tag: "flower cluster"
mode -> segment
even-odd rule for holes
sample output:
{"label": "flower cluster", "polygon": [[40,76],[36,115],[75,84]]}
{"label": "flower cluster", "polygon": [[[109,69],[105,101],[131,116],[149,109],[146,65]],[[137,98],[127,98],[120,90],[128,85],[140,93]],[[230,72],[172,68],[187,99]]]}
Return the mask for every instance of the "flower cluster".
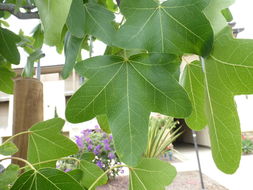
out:
{"label": "flower cluster", "polygon": [[[121,164],[117,155],[116,156],[115,148],[114,148],[112,135],[106,133],[102,131],[99,127],[100,126],[95,126],[95,130],[87,129],[82,131],[80,136],[75,136],[75,141],[79,148],[79,152],[77,155],[73,155],[73,157],[80,159],[84,159],[83,158],[85,154],[89,153],[89,155],[93,155],[91,159],[93,163],[94,163],[99,167],[105,171],[112,167],[116,165]],[[120,168],[115,168],[108,172],[108,177],[113,178],[123,172],[124,171]],[[69,169],[73,169],[76,167],[70,166],[66,167],[66,162],[62,163],[61,162],[62,167],[64,163],[64,167],[65,166],[62,170],[67,171],[69,171]]]}

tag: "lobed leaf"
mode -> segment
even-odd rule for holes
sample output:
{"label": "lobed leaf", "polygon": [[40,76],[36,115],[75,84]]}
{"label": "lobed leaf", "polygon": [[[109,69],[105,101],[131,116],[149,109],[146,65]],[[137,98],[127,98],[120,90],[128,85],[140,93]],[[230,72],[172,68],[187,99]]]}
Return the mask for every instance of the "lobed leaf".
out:
{"label": "lobed leaf", "polygon": [[119,30],[114,41],[115,45],[128,49],[136,48],[139,49],[145,49],[151,52],[173,53],[174,54],[192,53],[204,56],[208,55],[212,47],[213,38],[213,34],[211,26],[209,22],[201,11],[204,7],[205,1],[201,0],[168,0],[160,4],[159,1],[149,0],[125,0],[121,2],[120,10],[126,19],[125,23]]}
{"label": "lobed leaf", "polygon": [[117,56],[100,56],[91,58],[76,64],[76,69],[81,75],[89,79],[72,97],[67,104],[66,113],[66,117],[70,122],[75,123],[86,121],[91,119],[99,115],[106,114],[113,136],[117,153],[122,162],[132,166],[137,164],[141,156],[146,149],[148,128],[148,124],[150,112],[158,112],[166,115],[170,115],[176,117],[187,117],[191,112],[191,104],[185,91],[178,83],[172,74],[177,71],[179,60],[176,56],[167,54],[138,54],[127,59]]}
{"label": "lobed leaf", "polygon": [[75,143],[68,138],[64,136],[60,133],[65,121],[59,118],[55,118],[50,120],[38,123],[31,127],[29,130],[32,133],[29,133],[28,154],[28,161],[33,164],[37,164],[35,166],[36,168],[49,167],[55,167],[56,159],[75,154],[78,152],[78,148]]}

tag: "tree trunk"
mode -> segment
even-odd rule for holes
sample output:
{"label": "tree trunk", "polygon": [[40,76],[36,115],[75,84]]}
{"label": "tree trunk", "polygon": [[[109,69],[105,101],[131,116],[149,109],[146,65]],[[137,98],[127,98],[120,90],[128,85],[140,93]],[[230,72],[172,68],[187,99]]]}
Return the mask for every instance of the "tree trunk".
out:
{"label": "tree trunk", "polygon": [[[43,121],[43,84],[39,80],[32,78],[21,78],[16,80],[15,79],[14,92],[14,98],[13,121],[13,135],[14,135],[23,131],[27,131],[31,126],[38,122]],[[26,135],[22,135],[15,138],[14,142],[20,150],[13,156],[22,158],[27,160],[27,156],[28,136]],[[12,163],[17,164],[21,167],[25,164],[22,162],[13,160]]]}

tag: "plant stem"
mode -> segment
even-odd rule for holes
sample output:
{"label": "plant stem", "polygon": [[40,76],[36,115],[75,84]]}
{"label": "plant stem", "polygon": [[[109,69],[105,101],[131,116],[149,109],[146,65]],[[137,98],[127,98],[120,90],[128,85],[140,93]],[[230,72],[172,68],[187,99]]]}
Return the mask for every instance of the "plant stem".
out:
{"label": "plant stem", "polygon": [[104,177],[107,173],[116,168],[124,167],[128,167],[125,165],[118,165],[116,166],[115,166],[111,168],[106,171],[95,180],[97,181],[93,182],[93,183],[89,188],[88,190],[92,190],[94,187],[102,177]]}
{"label": "plant stem", "polygon": [[16,137],[21,135],[33,133],[30,131],[24,131],[19,133],[18,133],[12,136],[5,141],[2,145],[5,145],[6,144]]}
{"label": "plant stem", "polygon": [[0,162],[2,162],[2,161],[11,159],[12,160],[16,160],[21,161],[25,163],[33,170],[37,171],[29,161],[28,163],[28,161],[18,157],[5,157],[7,158],[0,159]]}

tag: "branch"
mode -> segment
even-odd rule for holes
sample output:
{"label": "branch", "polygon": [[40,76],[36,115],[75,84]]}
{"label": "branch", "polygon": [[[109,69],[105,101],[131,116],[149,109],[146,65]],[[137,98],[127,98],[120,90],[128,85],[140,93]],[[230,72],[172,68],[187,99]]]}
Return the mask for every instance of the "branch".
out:
{"label": "branch", "polygon": [[12,4],[4,3],[0,3],[0,11],[6,11],[10,13],[20,19],[39,19],[39,15],[37,11],[35,12],[30,12],[31,8],[32,9],[36,8],[33,6],[25,6],[21,8],[28,9],[29,11],[25,13],[20,12],[18,9],[18,11],[14,10],[16,9],[16,5]]}

